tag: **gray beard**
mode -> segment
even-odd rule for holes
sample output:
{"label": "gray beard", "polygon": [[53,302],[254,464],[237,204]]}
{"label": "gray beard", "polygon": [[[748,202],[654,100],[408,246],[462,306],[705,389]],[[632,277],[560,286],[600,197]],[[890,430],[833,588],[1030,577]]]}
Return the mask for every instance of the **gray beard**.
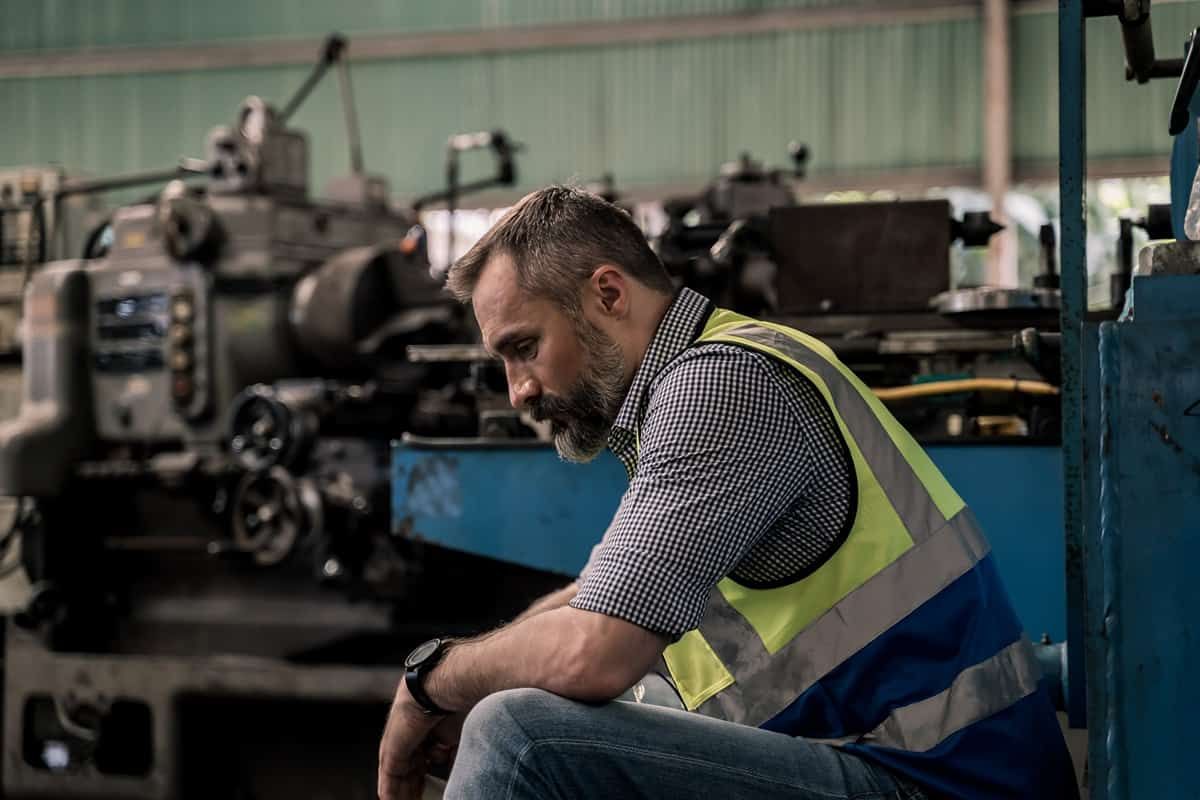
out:
{"label": "gray beard", "polygon": [[544,395],[529,405],[530,412],[536,421],[550,421],[556,449],[562,459],[576,463],[589,463],[606,448],[609,434],[626,392],[624,363],[620,349],[616,342],[590,323],[583,321],[576,327],[585,353],[584,370],[577,382],[563,397]]}

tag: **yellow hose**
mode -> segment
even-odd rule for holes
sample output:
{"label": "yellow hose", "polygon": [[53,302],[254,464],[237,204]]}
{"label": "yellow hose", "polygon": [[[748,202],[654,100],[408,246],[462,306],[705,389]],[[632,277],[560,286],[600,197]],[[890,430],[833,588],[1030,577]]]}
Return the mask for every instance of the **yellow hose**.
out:
{"label": "yellow hose", "polygon": [[1039,381],[993,378],[966,379],[932,382],[892,388],[873,388],[872,391],[882,400],[895,400],[976,391],[1010,392],[1037,395],[1057,395],[1061,392],[1058,387]]}

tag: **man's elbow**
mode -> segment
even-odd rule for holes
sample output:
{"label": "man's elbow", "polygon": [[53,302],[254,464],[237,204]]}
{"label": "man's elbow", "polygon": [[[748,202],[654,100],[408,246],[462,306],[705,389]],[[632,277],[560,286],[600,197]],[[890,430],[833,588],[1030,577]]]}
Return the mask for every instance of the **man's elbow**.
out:
{"label": "man's elbow", "polygon": [[577,648],[569,662],[568,674],[573,696],[581,700],[601,702],[616,698],[644,677],[661,653],[661,648],[653,641],[625,642],[597,638],[585,642]]}
{"label": "man's elbow", "polygon": [[566,681],[569,696],[582,701],[593,702],[604,702],[618,697],[644,675],[644,671],[633,676],[628,669],[613,668],[599,661],[582,659],[573,664]]}

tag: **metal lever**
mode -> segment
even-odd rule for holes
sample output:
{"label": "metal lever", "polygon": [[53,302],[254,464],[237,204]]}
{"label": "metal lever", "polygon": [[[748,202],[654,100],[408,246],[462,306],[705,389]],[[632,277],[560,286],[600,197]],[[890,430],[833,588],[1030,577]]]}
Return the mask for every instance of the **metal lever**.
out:
{"label": "metal lever", "polygon": [[1041,272],[1033,277],[1034,288],[1051,289],[1060,289],[1060,279],[1057,268],[1057,248],[1055,228],[1052,223],[1042,224],[1039,230],[1040,258]]}
{"label": "metal lever", "polygon": [[305,100],[322,78],[329,67],[341,57],[346,47],[346,38],[338,34],[331,34],[325,41],[320,59],[308,77],[296,92],[278,116],[278,123],[283,126]]}
{"label": "metal lever", "polygon": [[284,125],[306,99],[323,77],[330,66],[337,62],[340,93],[345,120],[352,174],[361,176],[364,170],[360,132],[348,64],[345,57],[349,43],[343,35],[334,33],[330,35],[324,43],[320,59],[304,82],[277,117],[278,124]]}
{"label": "metal lever", "polygon": [[1180,76],[1183,66],[1183,59],[1160,59],[1156,58],[1151,21],[1150,0],[1084,0],[1085,15],[1089,18],[1115,16],[1119,19],[1126,58],[1126,78],[1143,84],[1152,79]]}
{"label": "metal lever", "polygon": [[1172,105],[1169,126],[1169,135],[1176,136],[1183,132],[1190,120],[1189,107],[1200,81],[1200,49],[1196,45],[1200,40],[1200,28],[1196,28],[1189,37],[1189,45],[1187,55],[1184,61],[1180,79]]}
{"label": "metal lever", "polygon": [[[512,186],[516,181],[516,171],[515,154],[523,149],[523,145],[510,139],[504,130],[456,134],[449,137],[446,152],[446,189],[419,197],[413,203],[413,211],[418,211],[428,204],[445,201],[448,214],[447,262],[444,266],[431,268],[431,273],[436,280],[443,280],[454,260],[454,217],[458,200],[462,195],[497,186]],[[464,184],[459,181],[460,172],[459,161],[462,153],[490,147],[496,159],[496,174],[492,177]]]}
{"label": "metal lever", "polygon": [[351,168],[354,175],[363,175],[363,161],[361,141],[348,63],[343,57],[338,64],[338,70],[339,84],[348,139]]}

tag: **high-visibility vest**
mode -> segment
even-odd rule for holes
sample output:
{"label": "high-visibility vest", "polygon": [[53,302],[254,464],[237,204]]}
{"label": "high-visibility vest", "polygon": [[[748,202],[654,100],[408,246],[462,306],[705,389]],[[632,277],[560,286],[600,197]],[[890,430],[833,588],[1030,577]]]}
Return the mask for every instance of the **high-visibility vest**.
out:
{"label": "high-visibility vest", "polygon": [[936,791],[960,797],[1062,797],[1074,794],[1070,761],[1033,653],[989,556],[989,546],[972,513],[923,450],[874,395],[822,342],[790,328],[716,309],[695,343],[719,342],[756,350],[794,368],[812,383],[829,406],[854,470],[853,521],[841,544],[823,564],[796,580],[750,587],[726,576],[712,592],[701,624],[664,650],[664,660],[672,683],[688,709],[712,717],[831,742],[876,761]]}

